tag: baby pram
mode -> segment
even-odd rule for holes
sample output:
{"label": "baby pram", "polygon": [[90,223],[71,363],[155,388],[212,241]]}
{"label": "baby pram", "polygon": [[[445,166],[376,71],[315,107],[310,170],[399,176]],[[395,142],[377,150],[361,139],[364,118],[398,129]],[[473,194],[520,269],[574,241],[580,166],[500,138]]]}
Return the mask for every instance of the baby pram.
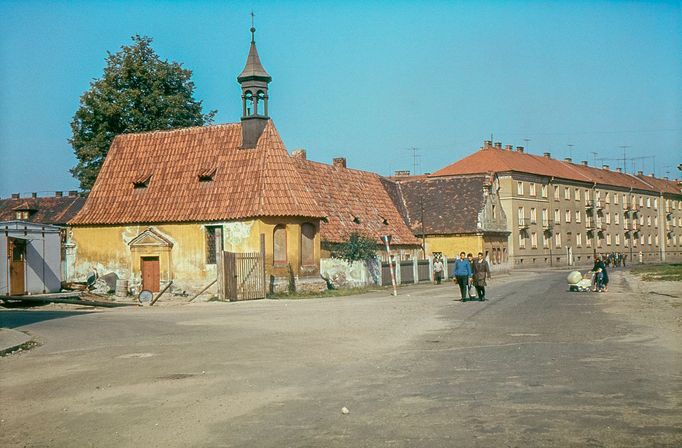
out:
{"label": "baby pram", "polygon": [[588,292],[592,290],[593,272],[588,270],[584,275],[577,271],[572,271],[567,278],[569,286],[569,291],[574,292]]}

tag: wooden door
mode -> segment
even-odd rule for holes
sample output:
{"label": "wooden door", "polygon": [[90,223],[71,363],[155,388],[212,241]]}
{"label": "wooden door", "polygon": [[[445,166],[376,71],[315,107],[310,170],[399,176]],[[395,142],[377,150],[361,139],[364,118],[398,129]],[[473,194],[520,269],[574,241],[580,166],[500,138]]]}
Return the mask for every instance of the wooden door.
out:
{"label": "wooden door", "polygon": [[21,295],[25,294],[25,264],[26,242],[23,240],[8,238],[8,248],[10,264],[10,295]]}
{"label": "wooden door", "polygon": [[160,272],[159,257],[142,257],[141,260],[142,282],[142,287],[144,290],[148,290],[152,292],[160,292]]}

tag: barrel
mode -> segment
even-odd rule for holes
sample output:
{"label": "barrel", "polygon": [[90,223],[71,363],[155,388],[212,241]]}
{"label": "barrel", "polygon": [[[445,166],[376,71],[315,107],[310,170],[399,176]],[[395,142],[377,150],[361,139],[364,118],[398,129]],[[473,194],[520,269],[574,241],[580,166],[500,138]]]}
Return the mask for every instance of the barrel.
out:
{"label": "barrel", "polygon": [[126,297],[128,294],[128,280],[126,279],[117,279],[116,282],[115,292],[115,296],[120,297]]}

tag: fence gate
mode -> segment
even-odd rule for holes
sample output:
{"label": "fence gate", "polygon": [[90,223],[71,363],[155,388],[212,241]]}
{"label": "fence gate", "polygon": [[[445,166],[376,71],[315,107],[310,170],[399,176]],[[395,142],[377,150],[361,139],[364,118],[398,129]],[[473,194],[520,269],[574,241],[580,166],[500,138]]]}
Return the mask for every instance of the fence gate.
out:
{"label": "fence gate", "polygon": [[258,299],[266,297],[266,291],[264,253],[264,235],[261,235],[261,248],[260,252],[237,253],[224,251],[219,253],[218,260],[218,296],[219,300],[227,300],[232,301]]}

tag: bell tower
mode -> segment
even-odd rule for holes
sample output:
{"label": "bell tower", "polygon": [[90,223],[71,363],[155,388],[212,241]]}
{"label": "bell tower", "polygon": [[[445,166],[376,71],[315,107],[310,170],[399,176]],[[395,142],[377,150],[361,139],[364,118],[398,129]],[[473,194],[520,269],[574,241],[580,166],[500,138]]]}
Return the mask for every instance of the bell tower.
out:
{"label": "bell tower", "polygon": [[242,115],[241,119],[242,131],[242,148],[254,148],[269,119],[268,106],[268,85],[272,78],[265,70],[262,65],[257,50],[255,40],[254,14],[252,12],[252,26],[250,30],[252,36],[248,55],[245,67],[237,79],[242,89]]}

